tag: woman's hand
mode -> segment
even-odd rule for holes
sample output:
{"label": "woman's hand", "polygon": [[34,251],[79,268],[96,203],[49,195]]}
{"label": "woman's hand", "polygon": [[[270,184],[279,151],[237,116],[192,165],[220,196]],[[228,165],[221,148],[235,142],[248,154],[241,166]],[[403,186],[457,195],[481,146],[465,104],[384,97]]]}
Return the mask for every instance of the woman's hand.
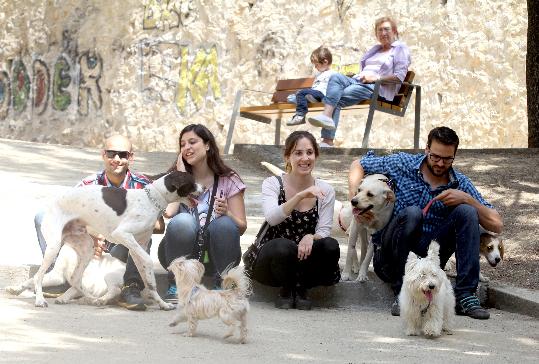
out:
{"label": "woman's hand", "polygon": [[177,161],[176,163],[176,167],[178,171],[185,172],[186,170],[183,161],[181,151],[178,155]]}
{"label": "woman's hand", "polygon": [[299,193],[301,199],[310,198],[321,198],[325,197],[325,193],[317,186],[313,185],[304,190]]}
{"label": "woman's hand", "polygon": [[363,224],[370,225],[370,223],[374,220],[375,216],[373,212],[371,211],[367,211],[363,213],[358,215],[354,215],[354,217],[358,223]]}
{"label": "woman's hand", "polygon": [[228,203],[226,198],[224,197],[215,197],[214,204],[214,210],[216,214],[223,216],[227,215],[228,209]]}
{"label": "woman's hand", "polygon": [[371,83],[375,83],[379,78],[380,80],[380,76],[376,75],[365,75],[359,78],[360,82],[367,84]]}
{"label": "woman's hand", "polygon": [[301,240],[298,245],[298,259],[300,260],[304,260],[308,258],[312,251],[313,242],[314,238],[312,234],[306,234]]}

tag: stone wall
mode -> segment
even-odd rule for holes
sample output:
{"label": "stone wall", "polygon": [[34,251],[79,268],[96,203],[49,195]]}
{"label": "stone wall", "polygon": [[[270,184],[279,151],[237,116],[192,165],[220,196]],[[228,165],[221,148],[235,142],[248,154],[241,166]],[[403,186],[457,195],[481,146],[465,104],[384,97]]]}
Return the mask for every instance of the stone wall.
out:
{"label": "stone wall", "polygon": [[[467,0],[351,0],[300,2],[285,0],[218,1],[204,0],[32,0],[22,1],[0,0],[0,136],[6,138],[84,146],[99,146],[104,135],[117,132],[129,135],[139,150],[176,150],[178,130],[190,123],[204,123],[214,132],[220,145],[224,145],[235,94],[240,89],[272,91],[277,79],[305,76],[313,72],[308,58],[313,49],[323,43],[332,49],[336,66],[358,61],[361,54],[375,43],[373,20],[388,13],[398,19],[401,38],[411,49],[416,80],[423,88],[421,145],[431,127],[444,124],[454,128],[460,134],[463,147],[527,147],[525,68],[527,17],[525,1]],[[375,116],[370,142],[371,147],[411,147],[413,132],[413,111],[403,118],[380,114]],[[238,119],[234,142],[272,144],[273,128],[245,119]],[[360,145],[367,112],[354,116],[343,116],[336,141],[339,146],[351,147]],[[247,106],[270,102],[267,94],[248,93],[241,102]],[[282,141],[292,129],[282,129]]]}

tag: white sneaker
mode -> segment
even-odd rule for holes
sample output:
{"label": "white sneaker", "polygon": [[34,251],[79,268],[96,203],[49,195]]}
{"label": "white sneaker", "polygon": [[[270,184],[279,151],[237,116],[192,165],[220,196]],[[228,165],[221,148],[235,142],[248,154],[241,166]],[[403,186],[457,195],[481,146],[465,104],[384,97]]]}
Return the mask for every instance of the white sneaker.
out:
{"label": "white sneaker", "polygon": [[334,146],[329,144],[325,142],[320,142],[319,145],[320,148],[333,148]]}
{"label": "white sneaker", "polygon": [[336,129],[333,119],[322,114],[316,116],[308,118],[308,122],[314,126],[321,127],[327,129],[332,130]]}
{"label": "white sneaker", "polygon": [[300,125],[305,123],[305,116],[303,116],[295,114],[292,118],[292,119],[287,122],[286,125],[289,126],[293,126]]}
{"label": "white sneaker", "polygon": [[305,97],[306,100],[310,103],[314,103],[319,102],[313,95],[307,94]]}

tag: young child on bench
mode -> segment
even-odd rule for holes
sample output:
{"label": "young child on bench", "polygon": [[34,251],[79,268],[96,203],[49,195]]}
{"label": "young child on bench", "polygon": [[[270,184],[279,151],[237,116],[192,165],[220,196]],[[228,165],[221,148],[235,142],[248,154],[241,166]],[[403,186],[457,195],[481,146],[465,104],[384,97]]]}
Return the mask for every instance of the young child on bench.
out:
{"label": "young child on bench", "polygon": [[308,102],[319,102],[324,98],[330,77],[330,76],[336,72],[330,69],[332,62],[332,55],[328,48],[321,46],[313,51],[310,58],[311,62],[317,71],[313,84],[311,88],[299,90],[296,94],[289,95],[288,100],[289,102],[296,103],[296,112],[290,121],[286,122],[288,126],[293,126],[303,124],[305,123],[305,116],[308,111]]}

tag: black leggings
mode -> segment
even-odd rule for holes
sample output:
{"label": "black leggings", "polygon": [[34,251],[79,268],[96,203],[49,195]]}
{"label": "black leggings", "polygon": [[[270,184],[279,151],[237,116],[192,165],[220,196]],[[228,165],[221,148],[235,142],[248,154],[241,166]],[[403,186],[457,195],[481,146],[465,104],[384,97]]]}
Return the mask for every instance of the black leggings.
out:
{"label": "black leggings", "polygon": [[338,281],[338,263],[340,256],[340,251],[338,243],[334,238],[328,237],[314,241],[311,254],[306,260],[298,261],[298,246],[294,241],[284,238],[279,238],[271,240],[264,244],[259,253],[253,269],[252,278],[263,284],[275,287],[282,287],[293,288],[298,284],[306,288],[322,285],[330,286]]}

